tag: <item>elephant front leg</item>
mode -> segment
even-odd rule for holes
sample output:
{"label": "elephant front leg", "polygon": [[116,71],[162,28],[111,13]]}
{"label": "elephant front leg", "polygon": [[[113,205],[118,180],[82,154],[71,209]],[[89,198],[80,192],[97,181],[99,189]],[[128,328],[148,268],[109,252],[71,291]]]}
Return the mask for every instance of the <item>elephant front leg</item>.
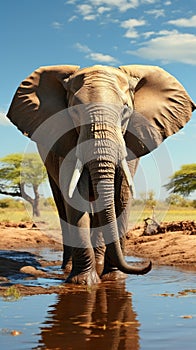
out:
{"label": "elephant front leg", "polygon": [[86,285],[93,285],[101,282],[97,273],[96,268],[95,256],[93,248],[91,244],[90,235],[90,221],[88,213],[81,213],[77,211],[73,211],[72,207],[71,214],[72,219],[68,225],[70,233],[69,235],[70,239],[69,246],[73,247],[72,248],[72,269],[69,275],[66,280],[67,283],[72,283]]}
{"label": "elephant front leg", "polygon": [[66,272],[70,272],[72,265],[72,249],[71,247],[64,244],[63,245],[63,260],[61,268]]}
{"label": "elephant front leg", "polygon": [[96,268],[94,252],[92,248],[72,248],[72,268],[71,272],[67,278],[65,283],[71,283],[85,285],[93,285],[99,283],[100,281],[99,277],[97,273]]}
{"label": "elephant front leg", "polygon": [[[48,177],[51,188],[58,212],[59,216],[63,239],[63,261],[61,267],[65,272],[70,272],[72,259],[71,258],[72,251],[70,246],[66,245],[67,238],[68,232],[67,223],[67,219],[64,199],[58,185],[48,171]],[[58,168],[59,162],[57,158],[55,165],[56,172],[58,173]],[[47,160],[48,161],[49,161],[49,155]],[[51,161],[54,161],[53,157]],[[50,157],[52,157],[51,153]],[[58,177],[57,174],[56,177]]]}

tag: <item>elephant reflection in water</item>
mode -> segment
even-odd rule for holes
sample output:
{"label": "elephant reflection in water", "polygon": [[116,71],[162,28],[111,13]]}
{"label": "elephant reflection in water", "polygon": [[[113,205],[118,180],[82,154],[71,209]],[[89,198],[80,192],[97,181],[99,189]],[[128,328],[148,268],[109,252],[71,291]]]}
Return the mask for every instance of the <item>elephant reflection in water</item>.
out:
{"label": "elephant reflection in water", "polygon": [[109,284],[106,283],[96,287],[91,290],[74,290],[65,294],[59,295],[57,304],[49,312],[49,318],[41,330],[41,337],[39,349],[75,349],[98,350],[103,349],[122,350],[135,350],[139,349],[139,333],[138,335],[139,324],[136,313],[133,311],[132,304],[131,294],[125,290],[124,281],[120,285],[113,282]]}

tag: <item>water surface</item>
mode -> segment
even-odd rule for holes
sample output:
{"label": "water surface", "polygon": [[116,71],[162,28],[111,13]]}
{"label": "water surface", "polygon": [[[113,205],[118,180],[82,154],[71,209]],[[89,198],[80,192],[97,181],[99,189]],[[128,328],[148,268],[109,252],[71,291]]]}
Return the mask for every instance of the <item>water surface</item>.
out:
{"label": "water surface", "polygon": [[[81,290],[76,288],[63,295],[39,295],[23,298],[14,302],[6,302],[0,299],[0,348],[10,350],[50,349],[67,350],[85,349],[98,350],[102,349],[123,350],[151,349],[196,350],[196,276],[194,272],[182,271],[168,267],[156,267],[146,276],[130,276],[124,281],[102,283],[98,287]],[[10,335],[12,330],[16,330],[22,334],[16,336]]]}

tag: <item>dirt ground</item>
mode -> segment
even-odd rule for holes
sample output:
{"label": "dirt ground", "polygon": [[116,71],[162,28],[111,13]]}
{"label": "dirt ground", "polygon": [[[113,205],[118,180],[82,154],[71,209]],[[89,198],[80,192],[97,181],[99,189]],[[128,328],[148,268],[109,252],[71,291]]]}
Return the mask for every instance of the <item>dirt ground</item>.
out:
{"label": "dirt ground", "polygon": [[8,250],[13,249],[13,250],[29,248],[40,248],[44,247],[53,248],[57,250],[62,248],[62,238],[60,232],[54,232],[50,230],[45,229],[44,225],[42,222],[35,224],[31,222],[23,222],[18,224],[8,223],[0,223],[0,250]]}
{"label": "dirt ground", "polygon": [[194,270],[196,271],[196,223],[188,221],[182,221],[176,222],[165,223],[158,227],[155,232],[149,233],[144,233],[144,226],[139,226],[134,229],[129,231],[127,235],[126,247],[127,255],[131,255],[150,259],[154,264],[176,266]]}
{"label": "dirt ground", "polygon": [[[28,252],[28,249],[33,248],[41,249],[46,248],[56,251],[62,250],[62,242],[60,233],[51,232],[49,233],[44,230],[40,230],[37,226],[30,223],[21,223],[17,225],[5,224],[0,223],[0,295],[5,295],[5,291],[13,285],[19,290],[22,295],[27,295],[48,293],[65,292],[65,290],[62,286],[50,286],[46,288],[35,284],[30,287],[22,283],[17,283],[19,277],[24,279],[31,278],[37,279],[39,277],[59,280],[59,284],[64,277],[60,268],[61,261],[47,261],[42,258]],[[126,255],[141,257],[152,261],[154,265],[170,265],[196,271],[196,223],[188,221],[184,222],[166,223],[150,233],[141,226],[136,227],[127,233],[126,248]],[[58,265],[59,271],[54,273],[48,270],[46,266]],[[66,293],[71,287],[66,288]]]}

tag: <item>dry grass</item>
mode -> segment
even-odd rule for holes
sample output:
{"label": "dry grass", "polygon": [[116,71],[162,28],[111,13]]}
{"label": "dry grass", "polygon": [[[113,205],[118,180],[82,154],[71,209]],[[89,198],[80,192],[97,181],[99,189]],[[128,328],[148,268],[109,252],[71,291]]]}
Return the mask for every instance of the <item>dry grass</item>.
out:
{"label": "dry grass", "polygon": [[[188,220],[192,221],[196,221],[196,209],[195,209],[191,207],[180,208],[176,208],[171,206],[170,207],[166,207],[162,206],[161,208],[156,208],[154,212],[155,221],[162,222],[181,221]],[[131,211],[129,224],[130,226],[134,226],[139,224],[144,223],[144,219],[148,218],[149,216],[151,219],[153,214],[152,209],[150,209],[137,207],[133,207]]]}
{"label": "dry grass", "polygon": [[[41,211],[41,217],[33,219],[31,215],[27,210],[8,208],[4,209],[0,209],[0,222],[10,222],[16,223],[28,221],[40,222],[41,221],[47,223],[49,228],[54,229],[59,226],[59,221],[58,216],[56,211],[51,207],[50,209]],[[155,208],[155,219],[159,222],[169,222],[173,221],[194,220],[196,221],[196,209],[189,207],[182,208],[166,207],[162,206],[159,208]],[[140,206],[137,207],[135,205],[131,210],[129,223],[129,227],[143,223],[143,220],[148,217],[152,217],[152,209],[143,208]]]}

